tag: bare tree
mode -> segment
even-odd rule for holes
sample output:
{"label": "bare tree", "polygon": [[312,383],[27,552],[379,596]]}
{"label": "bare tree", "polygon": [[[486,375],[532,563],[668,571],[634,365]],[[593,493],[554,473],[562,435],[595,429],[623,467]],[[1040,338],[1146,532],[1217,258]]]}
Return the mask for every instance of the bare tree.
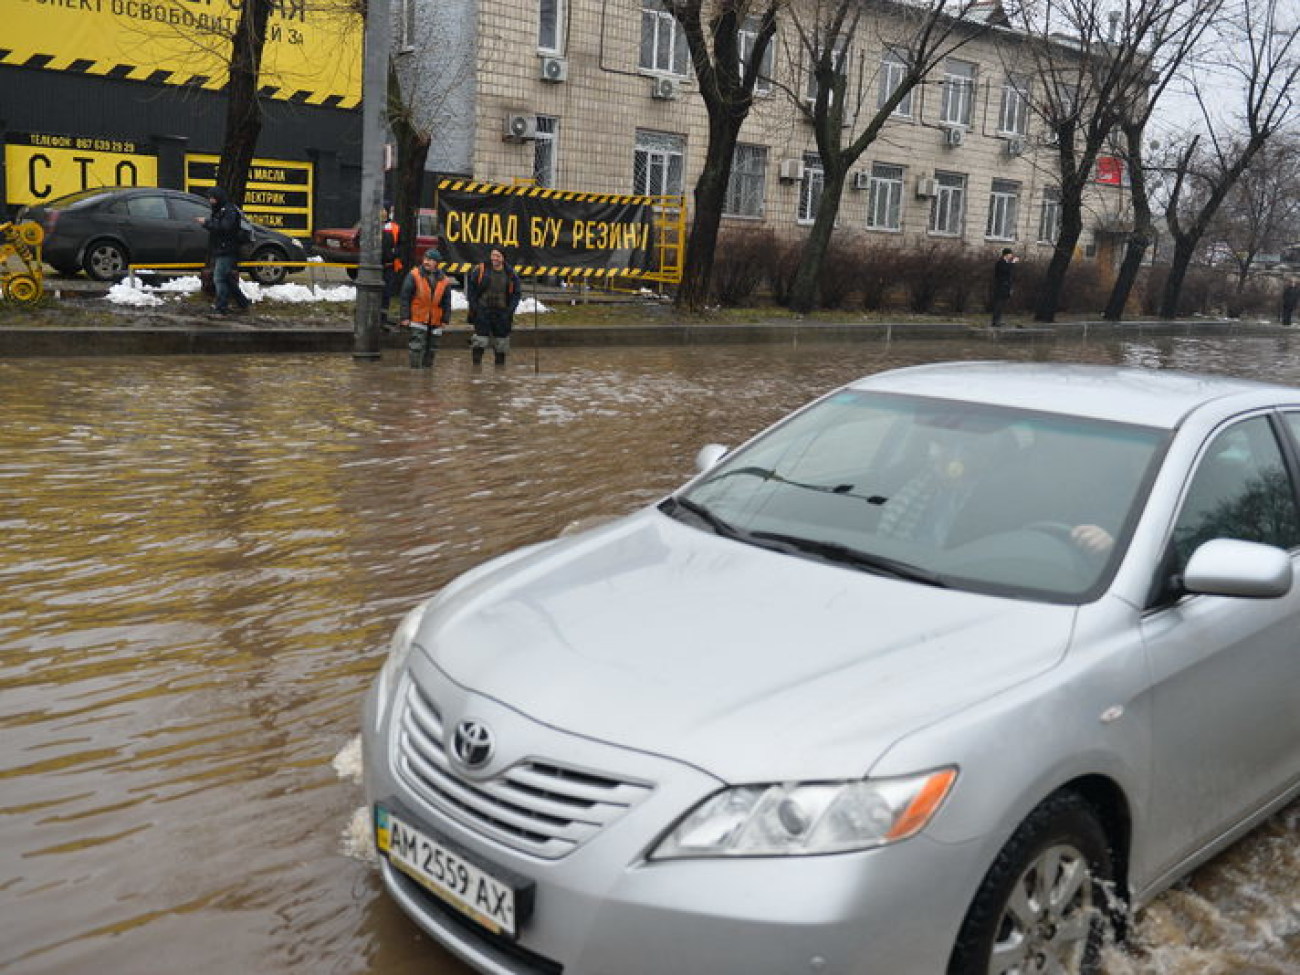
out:
{"label": "bare tree", "polygon": [[719,229],[739,133],[752,108],[754,94],[777,24],[777,12],[785,0],[712,0],[706,11],[705,0],[663,0],[664,5],[683,30],[709,120],[709,135],[704,164],[694,190],[695,209],[686,251],[684,277],[675,299],[678,307],[699,311],[709,294]]}
{"label": "bare tree", "polygon": [[[789,307],[806,313],[816,305],[819,278],[838,215],[849,170],[879,136],[897,107],[944,59],[990,28],[987,22],[965,19],[981,0],[915,0],[900,3],[887,0],[815,0],[811,4],[790,8],[788,19],[793,27],[793,43],[786,46],[792,77],[809,81],[806,89],[797,82],[785,88],[795,108],[812,124],[823,169],[823,184],[814,220],[791,287]],[[854,42],[863,43],[871,33],[882,57],[886,51],[900,70],[882,90],[878,74],[849,76]]]}
{"label": "bare tree", "polygon": [[1300,143],[1294,137],[1271,142],[1256,155],[1255,160],[1229,192],[1206,233],[1205,244],[1215,252],[1228,255],[1236,273],[1238,294],[1244,290],[1256,262],[1264,252],[1281,252],[1300,222]]}
{"label": "bare tree", "polygon": [[[1295,3],[1284,0],[1231,0],[1236,16],[1220,18],[1219,29],[1226,43],[1219,61],[1194,79],[1194,93],[1205,131],[1193,137],[1174,162],[1166,222],[1175,248],[1161,298],[1159,315],[1167,320],[1176,317],[1179,299],[1188,269],[1214,217],[1231,190],[1272,138],[1295,120],[1294,89],[1300,74],[1300,15]],[[1231,119],[1224,119],[1216,107],[1226,90],[1234,100]]]}
{"label": "bare tree", "polygon": [[1129,178],[1133,225],[1125,247],[1124,255],[1103,315],[1109,321],[1121,320],[1144,260],[1155,237],[1155,225],[1144,153],[1148,124],[1223,7],[1225,0],[1148,0],[1116,26],[1121,38],[1115,42],[1137,48],[1136,64],[1142,77],[1123,92],[1118,105],[1118,124],[1122,137],[1122,155]]}
{"label": "bare tree", "polygon": [[242,205],[248,174],[263,124],[263,112],[259,91],[259,77],[269,21],[275,0],[244,0],[232,39],[227,90],[227,109],[221,155],[218,166],[217,181],[235,202]]}

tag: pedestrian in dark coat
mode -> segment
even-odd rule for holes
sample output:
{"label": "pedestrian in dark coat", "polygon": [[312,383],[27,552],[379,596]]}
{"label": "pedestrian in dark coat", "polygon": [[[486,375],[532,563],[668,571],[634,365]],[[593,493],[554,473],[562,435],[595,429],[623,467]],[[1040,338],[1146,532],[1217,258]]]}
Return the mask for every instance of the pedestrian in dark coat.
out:
{"label": "pedestrian in dark coat", "polygon": [[218,185],[206,191],[212,213],[200,223],[209,233],[209,256],[212,269],[215,300],[212,310],[219,314],[227,314],[232,297],[240,311],[246,310],[251,304],[240,288],[237,266],[240,248],[243,240],[242,215],[238,207],[231,203],[225,190]]}
{"label": "pedestrian in dark coat", "polygon": [[1281,308],[1281,323],[1285,326],[1292,326],[1292,320],[1297,304],[1300,304],[1300,285],[1293,279],[1288,281],[1283,290]]}
{"label": "pedestrian in dark coat", "polygon": [[514,314],[522,296],[520,277],[507,262],[503,250],[493,247],[489,253],[489,261],[474,266],[466,276],[465,281],[470,320],[474,328],[472,343],[472,360],[475,365],[481,363],[486,349],[490,344],[494,350],[494,361],[497,366],[505,364]]}
{"label": "pedestrian in dark coat", "polygon": [[1002,326],[1005,306],[1013,292],[1013,271],[1016,258],[1011,248],[1004,248],[994,267],[990,306],[992,327],[997,328]]}

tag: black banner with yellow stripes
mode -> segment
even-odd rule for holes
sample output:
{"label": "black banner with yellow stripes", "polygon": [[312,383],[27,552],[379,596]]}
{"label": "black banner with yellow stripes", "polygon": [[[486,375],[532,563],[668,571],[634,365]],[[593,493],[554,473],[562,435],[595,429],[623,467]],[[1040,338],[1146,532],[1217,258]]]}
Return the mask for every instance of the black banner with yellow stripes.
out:
{"label": "black banner with yellow stripes", "polygon": [[509,261],[522,275],[636,276],[653,271],[654,215],[650,200],[644,197],[570,192],[534,186],[512,186],[463,180],[441,180],[436,198],[445,260],[452,270],[462,270],[487,259],[490,248],[501,248]]}

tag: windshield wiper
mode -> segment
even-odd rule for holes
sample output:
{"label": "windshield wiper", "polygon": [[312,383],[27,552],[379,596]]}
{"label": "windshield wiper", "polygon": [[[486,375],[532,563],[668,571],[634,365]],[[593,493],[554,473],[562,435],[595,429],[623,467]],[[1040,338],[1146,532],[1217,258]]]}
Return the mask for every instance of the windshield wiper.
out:
{"label": "windshield wiper", "polygon": [[690,513],[703,522],[717,534],[725,537],[741,539],[748,537],[745,533],[733,526],[706,507],[692,500],[673,497],[668,497],[659,508],[672,517],[677,511],[682,510]]}
{"label": "windshield wiper", "polygon": [[772,469],[755,466],[746,466],[723,472],[709,479],[705,484],[740,475],[752,476],[811,491],[859,499],[873,505],[883,505],[889,498],[879,495],[866,495],[855,493],[853,484],[822,485],[794,480],[786,477]]}
{"label": "windshield wiper", "polygon": [[844,544],[767,531],[757,531],[750,534],[751,539],[760,542],[775,542],[784,550],[796,554],[812,555],[831,562],[848,565],[891,577],[920,583],[938,588],[949,588],[939,575],[903,562],[871,554]]}

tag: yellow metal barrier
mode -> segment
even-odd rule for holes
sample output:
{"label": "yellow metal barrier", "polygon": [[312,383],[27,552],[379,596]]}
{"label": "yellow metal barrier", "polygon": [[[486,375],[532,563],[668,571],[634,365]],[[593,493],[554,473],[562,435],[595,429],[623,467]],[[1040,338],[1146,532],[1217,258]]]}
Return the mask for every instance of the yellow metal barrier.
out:
{"label": "yellow metal barrier", "polygon": [[0,225],[0,294],[6,300],[24,304],[30,304],[39,301],[43,294],[43,271],[40,248],[44,236],[43,227],[33,222],[26,222],[16,225],[11,222],[5,222]]}

